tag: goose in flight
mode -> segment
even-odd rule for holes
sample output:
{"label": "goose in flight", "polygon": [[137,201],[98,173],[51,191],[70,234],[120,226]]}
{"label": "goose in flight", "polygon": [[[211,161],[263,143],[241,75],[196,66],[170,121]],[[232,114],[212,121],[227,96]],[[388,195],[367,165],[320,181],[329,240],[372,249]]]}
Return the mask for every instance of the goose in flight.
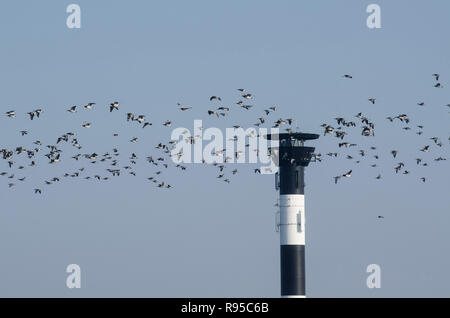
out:
{"label": "goose in flight", "polygon": [[211,96],[209,100],[211,101],[215,100],[222,101],[221,97],[217,96]]}
{"label": "goose in flight", "polygon": [[330,134],[332,135],[334,131],[334,127],[333,127],[329,125],[325,125],[324,128],[324,137],[326,134]]}
{"label": "goose in flight", "polygon": [[15,116],[15,111],[9,111],[5,113],[7,114],[6,115],[11,118],[14,118]]}
{"label": "goose in flight", "polygon": [[354,77],[352,75],[346,74],[341,77],[351,79]]}
{"label": "goose in flight", "polygon": [[[396,118],[403,122],[404,120],[407,124],[409,123],[409,119],[407,115],[406,114],[402,114],[395,117]],[[425,104],[423,103],[420,104],[424,104],[422,106]]]}
{"label": "goose in flight", "polygon": [[431,75],[436,78],[434,79],[437,81],[439,81],[440,75],[441,74],[435,73]]}
{"label": "goose in flight", "polygon": [[56,163],[60,161],[60,155],[59,153],[56,157],[52,158],[51,158],[49,163],[51,164]]}
{"label": "goose in flight", "polygon": [[136,120],[137,121],[141,124],[145,121],[144,120],[145,115],[139,115]]}
{"label": "goose in flight", "polygon": [[439,139],[438,137],[433,137],[429,139],[432,140],[435,142],[436,145],[438,143]]}
{"label": "goose in flight", "polygon": [[30,116],[30,120],[33,120],[35,115],[35,112],[30,112],[26,113]]}
{"label": "goose in flight", "polygon": [[77,106],[72,106],[72,107],[67,110],[67,111],[71,113],[75,113],[76,111]]}
{"label": "goose in flight", "polygon": [[352,170],[350,170],[350,171],[342,175],[342,177],[350,178],[352,173]]}
{"label": "goose in flight", "polygon": [[376,100],[376,98],[369,98],[368,100],[373,104],[375,104]]}
{"label": "goose in flight", "polygon": [[428,145],[426,146],[424,146],[420,151],[424,152],[428,152],[429,151],[429,147],[431,146]]}
{"label": "goose in flight", "polygon": [[127,121],[134,121],[134,117],[135,117],[134,113],[127,113]]}
{"label": "goose in flight", "polygon": [[182,105],[182,104],[179,103],[177,104],[179,108],[181,111],[185,111],[190,109],[193,107],[187,107]]}
{"label": "goose in flight", "polygon": [[403,164],[402,162],[398,164],[394,169],[397,174],[402,168],[403,166],[404,168],[404,162]]}
{"label": "goose in flight", "polygon": [[119,102],[115,101],[115,102],[110,104],[110,112],[112,112],[114,110],[119,110]]}
{"label": "goose in flight", "polygon": [[86,109],[92,109],[93,105],[95,105],[97,104],[92,102],[87,104],[84,106]]}
{"label": "goose in flight", "polygon": [[375,136],[374,129],[370,127],[366,126],[365,126],[362,128],[361,135],[366,136]]}
{"label": "goose in flight", "polygon": [[208,110],[208,115],[216,115],[218,118],[219,116],[218,112],[210,110]]}

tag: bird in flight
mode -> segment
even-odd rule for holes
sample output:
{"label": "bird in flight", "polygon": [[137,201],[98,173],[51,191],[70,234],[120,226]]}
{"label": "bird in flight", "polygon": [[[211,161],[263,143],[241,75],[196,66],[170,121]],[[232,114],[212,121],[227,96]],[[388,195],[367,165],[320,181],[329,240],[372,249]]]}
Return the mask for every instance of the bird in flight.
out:
{"label": "bird in flight", "polygon": [[341,176],[343,177],[350,178],[352,173],[352,170],[351,170],[346,173]]}
{"label": "bird in flight", "polygon": [[420,151],[424,152],[428,152],[429,151],[429,147],[431,146],[428,145],[426,146],[424,146]]}
{"label": "bird in flight", "polygon": [[38,109],[31,112],[26,113],[30,116],[30,120],[33,120],[35,115],[37,117],[39,118],[40,114],[42,111],[42,109]]}
{"label": "bird in flight", "polygon": [[181,105],[183,104],[178,103],[178,106],[181,111],[185,111],[190,109],[193,107],[188,107]]}
{"label": "bird in flight", "polygon": [[110,112],[112,112],[114,110],[119,110],[119,102],[115,101],[116,102],[111,103],[109,109],[110,107]]}

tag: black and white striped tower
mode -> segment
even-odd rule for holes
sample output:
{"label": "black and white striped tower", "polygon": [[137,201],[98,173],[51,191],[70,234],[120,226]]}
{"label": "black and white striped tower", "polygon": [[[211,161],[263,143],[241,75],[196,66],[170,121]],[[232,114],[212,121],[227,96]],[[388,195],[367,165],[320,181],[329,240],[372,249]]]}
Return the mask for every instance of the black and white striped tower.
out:
{"label": "black and white striped tower", "polygon": [[306,298],[305,283],[305,224],[304,172],[305,168],[310,162],[314,152],[315,148],[303,146],[306,140],[311,140],[318,139],[319,135],[314,134],[296,133],[284,134],[268,135],[268,139],[279,140],[279,147],[270,149],[273,156],[278,157],[279,172],[276,175],[276,187],[280,192],[279,209],[280,255],[281,287],[281,296],[288,298]]}

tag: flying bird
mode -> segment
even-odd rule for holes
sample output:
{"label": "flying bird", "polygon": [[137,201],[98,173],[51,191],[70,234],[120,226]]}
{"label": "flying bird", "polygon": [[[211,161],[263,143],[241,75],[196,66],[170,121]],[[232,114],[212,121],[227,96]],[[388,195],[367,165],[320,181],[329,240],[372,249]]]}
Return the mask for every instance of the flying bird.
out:
{"label": "flying bird", "polygon": [[119,102],[115,101],[116,102],[111,103],[109,109],[110,107],[110,112],[112,112],[114,110],[119,110]]}
{"label": "flying bird", "polygon": [[352,173],[352,170],[350,170],[350,171],[342,175],[342,177],[350,178]]}

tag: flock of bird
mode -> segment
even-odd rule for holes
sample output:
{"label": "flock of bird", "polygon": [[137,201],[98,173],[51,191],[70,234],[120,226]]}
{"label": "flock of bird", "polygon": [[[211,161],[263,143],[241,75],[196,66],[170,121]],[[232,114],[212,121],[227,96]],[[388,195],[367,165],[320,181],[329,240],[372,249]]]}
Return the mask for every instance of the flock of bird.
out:
{"label": "flock of bird", "polygon": [[[335,123],[329,124],[325,123],[321,125],[324,136],[332,136],[338,139],[336,143],[337,149],[326,154],[326,156],[333,158],[341,157],[351,161],[359,165],[365,157],[371,159],[370,168],[378,168],[377,163],[381,156],[386,155],[391,156],[393,160],[397,161],[392,165],[392,171],[396,174],[401,174],[406,175],[410,174],[413,167],[407,167],[404,161],[398,161],[399,149],[393,149],[387,154],[382,154],[377,151],[377,147],[371,146],[367,149],[361,149],[362,146],[347,140],[351,138],[352,128],[358,128],[361,136],[368,137],[375,137],[375,123],[361,112],[349,119],[338,117],[334,118]],[[435,136],[429,136],[424,141],[428,143],[417,149],[417,155],[413,161],[415,166],[422,167],[428,167],[431,163],[424,160],[423,154],[430,152],[436,153],[432,161],[436,163],[448,160],[438,152],[445,146],[442,138]],[[402,130],[409,131],[415,128],[417,137],[424,135],[424,127],[421,123],[413,125],[408,114],[399,114],[385,117],[387,121],[393,124],[397,121],[403,125]],[[346,172],[333,177],[334,183],[337,184],[341,178],[350,178],[353,172],[353,168]],[[436,82],[432,85],[436,88],[442,88],[443,86],[439,81],[440,75],[436,73],[432,75]],[[314,155],[314,159],[320,163],[323,159],[321,154],[319,153]],[[367,99],[371,105],[376,105],[377,99],[372,97]],[[419,181],[425,183],[428,178],[424,175],[419,175]],[[382,174],[378,173],[373,177],[377,180],[382,179]],[[418,102],[416,107],[425,107],[425,102]],[[352,75],[347,74],[342,77],[348,79],[353,79]],[[358,148],[356,154],[354,152],[350,153],[352,148]],[[450,109],[450,103],[443,106]],[[449,142],[450,137],[446,137]]]}
{"label": "flock of bird", "polygon": [[[80,164],[79,168],[58,176],[51,177],[32,187],[35,194],[42,194],[43,188],[59,182],[63,179],[80,178],[91,180],[106,181],[113,177],[118,177],[125,174],[133,176],[137,175],[135,167],[138,159],[137,151],[122,156],[117,145],[103,154],[82,152],[83,147],[76,132],[68,132],[54,138],[54,143],[46,144],[37,139],[29,147],[17,146],[10,149],[0,148],[0,158],[4,160],[9,171],[0,171],[0,176],[7,179],[7,187],[12,188],[28,179],[22,173],[27,169],[38,166],[38,155],[42,153],[49,165],[57,165],[69,161],[70,167],[75,163]],[[335,158],[341,157],[360,165],[365,157],[371,159],[370,168],[378,168],[377,162],[383,154],[377,152],[377,147],[371,146],[367,148],[350,141],[353,132],[357,131],[359,135],[370,138],[375,136],[375,122],[360,112],[350,118],[336,117],[333,123],[322,123],[323,135],[337,138],[336,149],[326,153],[326,157]],[[184,156],[181,151],[175,154],[171,152],[179,142],[194,144],[201,135],[191,136],[187,133],[183,140],[169,140],[165,142],[158,142],[155,146],[157,153],[146,155],[146,162],[157,170],[145,177],[158,188],[170,189],[174,187],[163,178],[165,169],[174,168],[183,171],[187,169],[187,165],[177,164],[171,158]],[[245,112],[255,108],[254,95],[239,87],[237,91],[237,98],[231,105],[223,103],[222,97],[214,95],[209,97],[210,108],[202,110],[209,117],[221,118],[228,117],[232,110],[240,109]],[[211,164],[218,170],[215,178],[229,184],[239,169],[227,169],[227,163],[245,154],[239,151],[229,154],[224,148],[215,151],[212,155],[222,159]],[[273,113],[277,111],[277,106],[262,108],[253,125],[257,127],[271,122],[273,128],[280,128],[289,133],[293,132],[294,119],[273,117]],[[112,116],[123,116],[125,122],[137,124],[143,129],[155,125],[143,114],[136,114],[127,109],[122,115],[118,100],[101,107]],[[425,167],[429,165],[419,154],[434,152],[444,147],[443,139],[431,135],[428,139],[429,143],[418,149],[418,156],[414,160],[416,166]],[[424,126],[420,124],[413,126],[408,114],[389,115],[385,119],[393,124],[397,121],[407,126],[400,127],[405,131],[417,128],[416,135],[421,136],[424,132]],[[98,107],[94,101],[81,106],[73,105],[67,109],[67,116],[72,116],[81,110],[88,111]],[[407,175],[413,169],[408,167],[403,160],[392,165],[393,173]],[[40,119],[45,112],[42,107],[25,113],[31,121]],[[351,178],[354,168],[332,177],[336,184],[343,178]],[[93,175],[85,175],[87,165],[96,167],[101,165]],[[191,111],[192,107],[177,103],[177,107],[182,113]],[[392,149],[387,155],[398,161],[399,150]],[[442,88],[439,74],[432,74],[436,81],[434,88]],[[324,159],[321,153],[314,153],[313,162],[319,163]],[[85,121],[80,124],[81,129],[90,129],[93,123]],[[17,114],[13,109],[4,114],[13,120]],[[448,159],[437,154],[433,161],[437,163]],[[377,98],[371,97],[367,99],[372,106],[377,106]],[[173,120],[166,120],[160,124],[165,127],[171,127]],[[353,75],[345,74],[343,78],[353,81]],[[424,174],[418,178],[423,183],[428,179]],[[20,130],[22,136],[29,135],[29,130]],[[380,172],[373,177],[377,180],[383,179]],[[139,138],[133,137],[128,141],[135,144]],[[425,102],[419,102],[416,107],[425,107]],[[253,173],[260,174],[261,169],[253,169]],[[69,153],[67,146],[72,148],[73,152]],[[351,149],[357,149],[357,153],[351,153]],[[236,130],[241,125],[232,125]],[[127,163],[122,164],[124,156]],[[113,137],[119,137],[114,132]]]}
{"label": "flock of bird", "polygon": [[[138,160],[137,151],[126,155],[127,165],[120,164],[122,156],[118,146],[114,146],[108,151],[103,154],[82,152],[83,146],[76,132],[68,132],[55,137],[54,142],[49,144],[36,140],[29,146],[16,146],[10,149],[0,147],[0,158],[4,160],[9,171],[0,172],[0,176],[6,178],[8,187],[13,188],[19,183],[29,180],[25,176],[17,178],[16,175],[24,173],[26,169],[37,167],[39,154],[46,158],[48,165],[58,165],[68,161],[71,167],[74,163],[80,164],[79,168],[73,171],[68,171],[62,175],[50,177],[33,187],[34,194],[42,194],[44,187],[60,182],[64,179],[79,178],[90,180],[106,181],[113,177],[118,177],[125,174],[136,176],[137,172],[134,168]],[[154,147],[157,152],[146,156],[147,163],[157,169],[152,174],[145,177],[158,188],[170,189],[174,187],[163,179],[165,169],[174,168],[183,171],[187,169],[186,165],[174,163],[173,157],[180,157],[184,155],[181,151],[173,155],[172,151],[179,142],[194,144],[201,136],[190,136],[187,132],[183,140],[169,140],[165,142],[158,142]],[[235,106],[223,106],[221,96],[210,96],[209,101],[212,109],[205,110],[205,115],[216,115],[219,119],[229,115],[232,108],[248,111],[254,106],[248,103],[253,100],[253,95],[244,89],[237,89],[238,97]],[[227,163],[244,155],[240,149],[230,154],[226,153],[226,149],[220,149],[211,154],[218,159],[211,165],[217,168],[216,179],[221,180],[226,183],[230,183],[233,176],[238,173],[238,169],[231,169],[227,175],[226,171]],[[123,114],[125,122],[139,124],[143,129],[155,125],[147,120],[147,116],[142,114],[136,114],[128,110]],[[88,111],[99,106],[94,102],[90,102],[82,106],[73,105],[66,109],[69,117],[80,111]],[[269,116],[277,110],[277,106],[272,106],[260,112],[264,115],[258,117],[254,126],[258,127],[267,121]],[[102,107],[110,113],[116,113],[121,117],[118,100]],[[45,112],[42,107],[27,113],[31,121],[40,119]],[[274,120],[274,127],[293,124],[294,120],[290,118],[286,119],[279,118]],[[87,165],[99,167],[93,175],[86,175]],[[185,113],[193,108],[177,103],[178,110]],[[88,129],[92,127],[93,123],[89,121],[80,123],[81,129]],[[13,119],[19,114],[12,110],[5,113],[8,118]],[[173,120],[166,120],[160,124],[165,127],[171,127]],[[132,137],[128,142],[133,143],[138,142],[138,137]],[[24,136],[29,134],[28,130],[22,130],[20,135]],[[261,173],[260,169],[254,169],[254,173]],[[242,127],[239,125],[233,125],[236,129]],[[73,151],[69,152],[67,146],[71,147]],[[120,135],[114,132],[114,138]],[[286,130],[292,131],[291,127]],[[205,158],[202,163],[206,164]]]}

